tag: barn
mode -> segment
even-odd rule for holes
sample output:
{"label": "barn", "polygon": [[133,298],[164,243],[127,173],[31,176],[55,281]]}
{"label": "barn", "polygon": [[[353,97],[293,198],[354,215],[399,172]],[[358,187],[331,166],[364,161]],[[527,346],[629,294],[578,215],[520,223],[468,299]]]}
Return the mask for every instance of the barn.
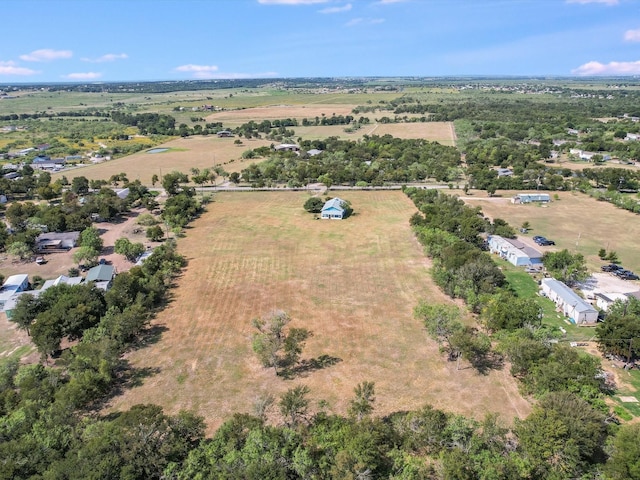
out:
{"label": "barn", "polygon": [[598,316],[598,312],[592,305],[588,303],[564,283],[558,280],[550,278],[546,278],[541,281],[541,288],[542,294],[550,299],[555,303],[557,308],[573,323],[579,325],[593,325],[597,322]]}

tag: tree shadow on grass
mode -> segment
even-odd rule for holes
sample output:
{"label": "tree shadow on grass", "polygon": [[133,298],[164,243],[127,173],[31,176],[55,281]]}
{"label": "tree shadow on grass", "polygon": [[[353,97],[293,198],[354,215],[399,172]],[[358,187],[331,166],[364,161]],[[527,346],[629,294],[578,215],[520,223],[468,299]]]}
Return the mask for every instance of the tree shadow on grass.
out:
{"label": "tree shadow on grass", "polygon": [[342,362],[341,358],[325,354],[324,354],[314,358],[301,360],[298,364],[283,369],[279,374],[282,377],[289,380],[298,377],[305,377],[315,371],[327,368]]}
{"label": "tree shadow on grass", "polygon": [[138,341],[133,344],[132,349],[136,350],[148,347],[148,346],[153,345],[159,342],[164,332],[168,331],[168,327],[164,325],[152,325],[144,330],[140,335]]}
{"label": "tree shadow on grass", "polygon": [[484,355],[480,355],[471,361],[471,368],[473,368],[479,373],[483,375],[488,375],[491,371],[496,370],[501,370],[504,366],[504,359],[501,355],[494,352],[489,352]]}
{"label": "tree shadow on grass", "polygon": [[136,368],[131,366],[128,361],[123,360],[116,372],[116,377],[106,393],[91,403],[87,410],[98,413],[108,406],[110,401],[114,398],[123,395],[128,390],[134,387],[138,387],[143,385],[146,379],[158,374],[162,370],[158,367],[150,367]]}

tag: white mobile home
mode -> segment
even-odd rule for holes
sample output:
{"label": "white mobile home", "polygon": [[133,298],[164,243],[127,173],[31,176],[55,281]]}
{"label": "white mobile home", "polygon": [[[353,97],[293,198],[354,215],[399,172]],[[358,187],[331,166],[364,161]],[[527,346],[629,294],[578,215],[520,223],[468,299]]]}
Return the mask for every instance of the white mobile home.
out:
{"label": "white mobile home", "polygon": [[496,235],[492,235],[488,237],[488,243],[490,252],[498,255],[502,258],[508,261],[515,266],[525,266],[538,265],[542,263],[542,258],[543,254],[537,250],[515,239],[509,239]]}
{"label": "white mobile home", "polygon": [[535,202],[542,203],[549,203],[551,200],[550,195],[546,193],[520,193],[511,198],[513,199],[510,201],[515,204],[523,204]]}
{"label": "white mobile home", "polygon": [[584,300],[566,285],[562,282],[551,278],[546,278],[541,281],[541,287],[542,293],[554,302],[559,310],[573,323],[579,325],[593,325],[597,322],[598,316],[598,311],[591,305]]}

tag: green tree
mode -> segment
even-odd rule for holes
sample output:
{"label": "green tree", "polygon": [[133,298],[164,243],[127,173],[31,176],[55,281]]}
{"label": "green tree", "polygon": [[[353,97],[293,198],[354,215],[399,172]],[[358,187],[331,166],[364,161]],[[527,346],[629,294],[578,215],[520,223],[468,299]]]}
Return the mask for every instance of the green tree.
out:
{"label": "green tree", "polygon": [[145,250],[143,243],[135,243],[131,242],[128,238],[122,237],[115,241],[114,249],[115,253],[122,255],[128,260],[132,262],[136,260]]}
{"label": "green tree", "polygon": [[545,267],[553,277],[569,285],[585,280],[589,275],[584,257],[581,253],[572,254],[566,249],[556,252],[546,252],[543,256],[543,263]]}
{"label": "green tree", "polygon": [[94,227],[88,227],[81,232],[80,237],[79,245],[84,247],[88,247],[100,252],[103,247],[103,240],[100,236],[98,229]]}
{"label": "green tree", "polygon": [[360,421],[366,416],[369,416],[373,411],[373,404],[375,401],[375,382],[364,381],[356,386],[354,390],[355,398],[350,401],[349,410],[350,415]]}
{"label": "green tree", "polygon": [[85,265],[92,266],[97,264],[97,260],[99,256],[99,252],[93,248],[88,246],[81,246],[73,255],[73,259],[75,263],[79,264],[84,263]]}
{"label": "green tree", "polygon": [[488,331],[495,332],[501,330],[507,330],[512,331],[524,327],[536,327],[540,325],[543,311],[535,299],[521,299],[508,292],[503,292],[491,295],[483,307],[481,313],[481,318]]}
{"label": "green tree", "polygon": [[20,241],[12,242],[7,248],[7,253],[17,258],[18,260],[23,261],[30,259],[33,253],[32,249],[25,243]]}
{"label": "green tree", "polygon": [[596,328],[596,335],[598,346],[603,353],[617,355],[626,358],[629,363],[640,357],[640,314],[636,312],[640,309],[640,301],[634,298],[630,298],[624,305],[622,302],[617,302],[610,308],[605,321],[598,324]]}
{"label": "green tree", "polygon": [[324,203],[322,199],[318,197],[311,197],[307,199],[304,205],[304,209],[308,212],[313,213],[321,213]]}
{"label": "green tree", "polygon": [[159,178],[157,174],[153,174],[151,178],[152,186],[154,186],[155,188],[156,183],[160,182],[159,181]]}
{"label": "green tree", "polygon": [[311,390],[305,385],[299,385],[288,390],[280,397],[279,407],[281,415],[286,419],[285,422],[289,427],[296,427],[306,416],[308,412],[309,402],[307,396]]}
{"label": "green tree", "polygon": [[168,195],[171,196],[175,195],[179,193],[181,189],[181,184],[188,183],[189,179],[187,175],[180,172],[174,171],[163,176],[162,181],[162,185]]}
{"label": "green tree", "polygon": [[164,236],[164,232],[162,228],[158,225],[153,225],[155,226],[151,226],[146,229],[146,236],[149,240],[157,242],[162,240]]}
{"label": "green tree", "polygon": [[619,264],[620,262],[619,258],[618,257],[617,252],[613,251],[609,251],[607,255],[606,260],[610,262],[615,264]]}
{"label": "green tree", "polygon": [[16,323],[18,327],[26,331],[29,336],[30,332],[30,327],[35,319],[40,309],[38,298],[31,294],[28,293],[20,295],[9,319],[11,322]]}
{"label": "green tree", "polygon": [[287,368],[295,365],[298,361],[306,340],[311,336],[311,332],[303,328],[292,328],[285,330],[291,319],[287,313],[280,311],[276,311],[261,319],[255,319],[251,322],[257,330],[252,339],[252,347],[264,367],[273,367],[277,376],[279,372],[279,367]]}
{"label": "green tree", "polygon": [[71,190],[74,194],[79,195],[83,195],[88,193],[89,189],[89,180],[83,176],[73,177],[71,185]]}
{"label": "green tree", "polygon": [[431,304],[421,301],[419,305],[414,310],[414,317],[422,321],[430,337],[438,342],[442,349],[448,354],[450,359],[456,359],[459,353],[451,342],[451,340],[455,333],[465,329],[460,320],[460,310],[454,305]]}
{"label": "green tree", "polygon": [[607,479],[614,480],[640,480],[640,424],[635,423],[621,426],[610,445],[608,449],[608,458],[604,470]]}
{"label": "green tree", "polygon": [[318,182],[324,184],[327,190],[330,189],[333,184],[333,179],[327,174],[323,174],[318,177]]}
{"label": "green tree", "polygon": [[466,327],[457,330],[451,337],[450,342],[452,347],[452,351],[457,352],[458,363],[457,367],[459,370],[459,361],[461,357],[471,363],[473,367],[482,372],[486,371],[488,366],[487,357],[491,349],[491,343],[488,336],[471,327]]}
{"label": "green tree", "polygon": [[589,471],[591,464],[603,462],[604,458],[603,446],[607,435],[607,428],[604,415],[574,394],[567,392],[559,392],[546,395],[526,419],[521,421],[516,419],[515,431],[520,442],[525,457],[534,467],[537,474],[535,478],[563,479],[579,477]]}

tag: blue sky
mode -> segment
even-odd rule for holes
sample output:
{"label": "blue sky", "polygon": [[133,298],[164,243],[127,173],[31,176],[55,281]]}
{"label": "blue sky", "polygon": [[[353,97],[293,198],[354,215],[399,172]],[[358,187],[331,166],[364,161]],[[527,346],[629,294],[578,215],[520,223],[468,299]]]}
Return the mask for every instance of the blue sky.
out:
{"label": "blue sky", "polygon": [[0,9],[3,18],[0,48],[0,83],[186,80],[191,79],[305,77],[491,75],[640,75],[640,0],[3,0]]}

